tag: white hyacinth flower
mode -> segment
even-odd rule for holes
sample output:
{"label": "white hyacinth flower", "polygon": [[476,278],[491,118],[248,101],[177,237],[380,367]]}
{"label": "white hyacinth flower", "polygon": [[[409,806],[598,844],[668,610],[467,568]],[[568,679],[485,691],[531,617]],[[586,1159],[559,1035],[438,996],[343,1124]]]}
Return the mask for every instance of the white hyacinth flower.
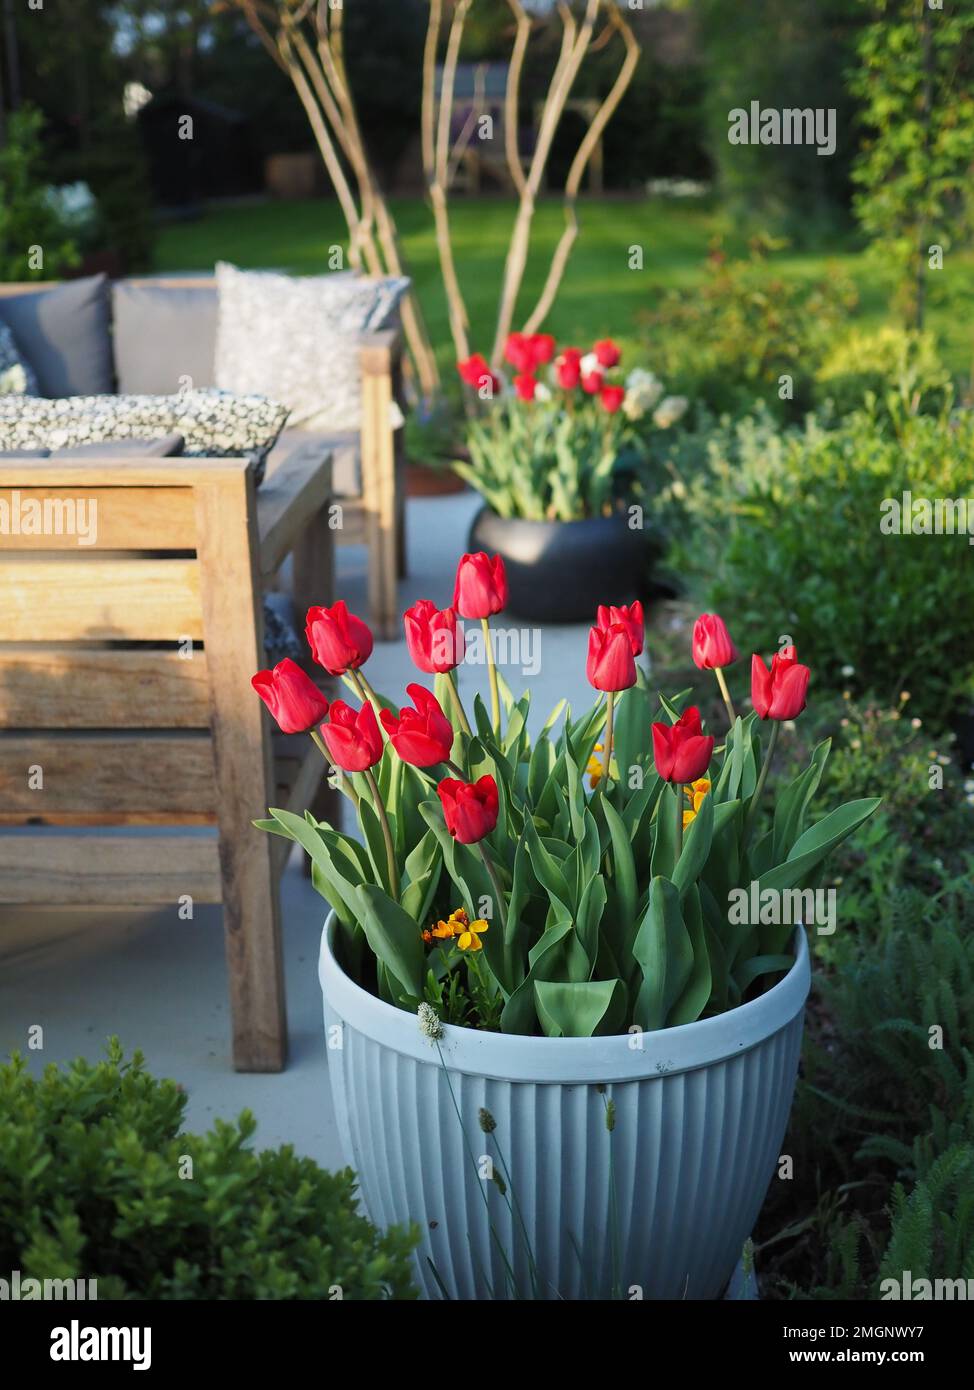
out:
{"label": "white hyacinth flower", "polygon": [[664,398],[654,413],[653,418],[655,424],[662,429],[668,428],[680,420],[688,407],[688,398],[677,396],[670,396]]}
{"label": "white hyacinth flower", "polygon": [[625,382],[626,392],[622,409],[627,418],[631,420],[636,420],[655,407],[663,392],[663,384],[650,370],[635,367],[628,375]]}
{"label": "white hyacinth flower", "polygon": [[596,373],[602,374],[604,370],[597,356],[594,352],[590,352],[582,357],[580,363],[580,372],[583,377]]}
{"label": "white hyacinth flower", "polygon": [[552,397],[551,389],[543,382],[538,382],[535,389],[535,400],[542,403],[550,401]]}

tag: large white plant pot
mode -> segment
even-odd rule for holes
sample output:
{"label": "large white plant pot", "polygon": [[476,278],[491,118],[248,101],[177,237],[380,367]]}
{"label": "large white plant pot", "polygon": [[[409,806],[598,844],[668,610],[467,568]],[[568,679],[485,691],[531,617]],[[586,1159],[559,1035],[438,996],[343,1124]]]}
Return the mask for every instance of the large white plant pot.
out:
{"label": "large white plant pot", "polygon": [[[538,1297],[556,1298],[717,1299],[730,1280],[774,1174],[795,1085],[810,971],[804,932],[796,932],[797,958],[788,975],[763,996],[718,1017],[633,1038],[552,1039],[498,1034],[447,1026],[438,1049],[419,1030],[418,1019],[363,990],[344,973],[332,953],[333,918],[323,932],[320,963],[331,1087],[346,1160],[358,1173],[365,1210],[378,1226],[416,1221],[422,1234],[416,1262],[417,1281],[426,1296],[464,1299],[509,1296],[504,1255],[514,1270],[519,1297],[532,1297],[532,1276],[522,1220],[537,1270]],[[499,1164],[498,1150],[507,1166],[508,1201],[489,1176],[483,1155]],[[497,1121],[493,1135],[483,1133],[477,1121],[482,1107]],[[615,1107],[613,1131],[606,1127],[606,1100]]]}

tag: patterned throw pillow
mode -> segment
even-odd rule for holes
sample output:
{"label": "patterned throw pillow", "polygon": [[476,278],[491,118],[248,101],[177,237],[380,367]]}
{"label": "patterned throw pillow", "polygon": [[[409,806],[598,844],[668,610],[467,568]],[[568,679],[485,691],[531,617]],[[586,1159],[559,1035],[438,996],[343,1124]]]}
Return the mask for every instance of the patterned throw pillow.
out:
{"label": "patterned throw pillow", "polygon": [[406,277],[371,280],[341,273],[314,277],[293,277],[275,272],[244,271],[220,261],[215,268],[219,299],[216,353],[216,382],[219,387],[240,392],[263,392],[284,403],[290,411],[289,427],[333,433],[358,430],[361,425],[361,384],[359,352],[363,334],[385,326],[411,283]]}
{"label": "patterned throw pillow", "polygon": [[110,440],[152,438],[172,433],[184,436],[184,456],[214,457],[255,455],[258,461],[258,481],[263,472],[263,464],[288,415],[287,408],[262,396],[240,396],[217,390],[195,390],[168,396],[80,396],[51,400],[44,398],[0,398],[0,450],[59,449]]}
{"label": "patterned throw pillow", "polygon": [[12,332],[5,324],[0,323],[0,395],[37,396],[39,392],[38,382],[30,366],[21,356]]}

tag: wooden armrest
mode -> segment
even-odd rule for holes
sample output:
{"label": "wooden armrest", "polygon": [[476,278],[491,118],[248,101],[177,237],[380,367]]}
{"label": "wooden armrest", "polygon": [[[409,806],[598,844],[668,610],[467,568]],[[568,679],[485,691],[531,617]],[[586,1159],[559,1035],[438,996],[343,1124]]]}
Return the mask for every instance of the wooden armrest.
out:
{"label": "wooden armrest", "polygon": [[330,500],[332,481],[332,453],[315,441],[298,445],[257,491],[257,519],[260,555],[260,570],[262,581],[271,579],[293,547],[305,526]]}
{"label": "wooden armrest", "polygon": [[363,336],[360,348],[360,359],[363,375],[374,376],[391,375],[396,369],[401,351],[402,334],[400,328],[390,328],[371,332]]}

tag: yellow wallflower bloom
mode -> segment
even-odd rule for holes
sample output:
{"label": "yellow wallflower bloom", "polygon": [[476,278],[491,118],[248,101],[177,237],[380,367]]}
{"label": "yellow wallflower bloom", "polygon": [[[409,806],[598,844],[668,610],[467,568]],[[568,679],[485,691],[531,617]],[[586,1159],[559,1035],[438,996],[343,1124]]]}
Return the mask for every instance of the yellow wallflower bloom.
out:
{"label": "yellow wallflower bloom", "polygon": [[457,945],[461,951],[471,950],[478,951],[482,949],[481,935],[488,930],[488,922],[483,919],[477,919],[469,924],[467,929],[459,934]]}
{"label": "yellow wallflower bloom", "polygon": [[699,810],[704,798],[711,791],[711,781],[707,778],[699,778],[690,785],[684,787],[684,792],[690,803],[690,809],[685,809],[683,815],[683,826],[684,830],[691,824]]}

